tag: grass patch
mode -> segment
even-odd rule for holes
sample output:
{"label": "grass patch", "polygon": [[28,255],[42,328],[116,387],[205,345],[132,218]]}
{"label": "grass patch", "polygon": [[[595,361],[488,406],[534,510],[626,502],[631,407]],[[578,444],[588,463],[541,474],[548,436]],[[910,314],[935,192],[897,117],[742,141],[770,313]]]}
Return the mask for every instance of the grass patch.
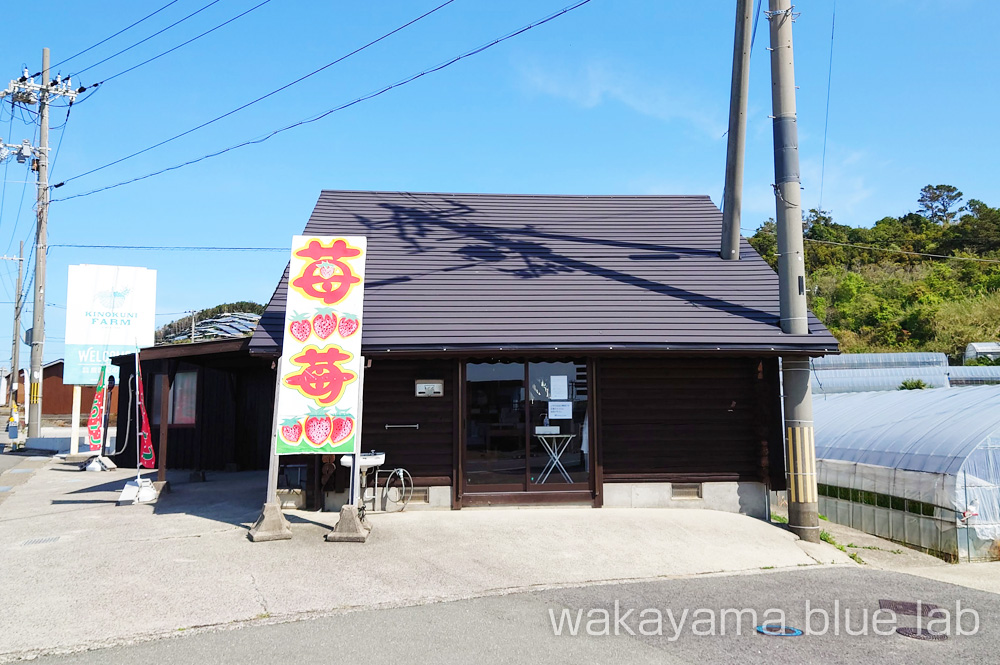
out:
{"label": "grass patch", "polygon": [[857,552],[853,552],[849,554],[849,557],[857,563],[863,565],[866,563],[859,555]]}
{"label": "grass patch", "polygon": [[822,514],[818,514],[818,518],[821,520],[825,521],[829,521],[827,516],[826,516]]}
{"label": "grass patch", "polygon": [[822,530],[820,536],[821,541],[826,542],[832,545],[836,546],[837,543],[834,537],[826,530]]}
{"label": "grass patch", "polygon": [[783,524],[788,524],[788,518],[778,514],[772,512],[770,518],[771,522]]}
{"label": "grass patch", "polygon": [[770,570],[775,568],[775,566],[764,566],[760,568],[763,570]]}

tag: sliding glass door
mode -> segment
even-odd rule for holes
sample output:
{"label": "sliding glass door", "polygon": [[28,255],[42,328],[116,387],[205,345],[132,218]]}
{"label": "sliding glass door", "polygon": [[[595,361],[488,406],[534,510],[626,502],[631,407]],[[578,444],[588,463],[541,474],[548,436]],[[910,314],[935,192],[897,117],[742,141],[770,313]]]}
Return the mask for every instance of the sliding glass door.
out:
{"label": "sliding glass door", "polygon": [[464,492],[475,493],[575,490],[588,488],[590,476],[587,368],[585,361],[558,362],[497,362],[467,363],[465,375],[465,446],[462,471]]}

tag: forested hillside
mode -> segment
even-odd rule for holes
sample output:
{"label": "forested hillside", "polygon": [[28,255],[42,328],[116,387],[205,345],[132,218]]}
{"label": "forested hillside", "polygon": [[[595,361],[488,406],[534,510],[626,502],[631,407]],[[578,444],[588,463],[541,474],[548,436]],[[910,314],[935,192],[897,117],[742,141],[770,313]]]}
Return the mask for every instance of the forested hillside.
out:
{"label": "forested hillside", "polygon": [[[878,220],[869,229],[837,224],[827,212],[813,209],[804,218],[807,279],[811,311],[839,338],[843,352],[900,351],[939,351],[958,359],[969,341],[1000,341],[1000,210],[974,198],[963,203],[963,193],[948,184],[922,188],[917,211]],[[774,219],[766,221],[748,240],[774,268],[777,263]]]}
{"label": "forested hillside", "polygon": [[[256,314],[262,314],[265,308],[260,304],[248,301],[237,301],[239,302],[221,304],[214,307],[196,312],[196,321],[200,321],[217,316],[224,313],[237,312],[242,312]],[[157,344],[161,344],[165,340],[179,333],[188,331],[191,327],[191,315],[169,323],[156,330],[155,340]]]}

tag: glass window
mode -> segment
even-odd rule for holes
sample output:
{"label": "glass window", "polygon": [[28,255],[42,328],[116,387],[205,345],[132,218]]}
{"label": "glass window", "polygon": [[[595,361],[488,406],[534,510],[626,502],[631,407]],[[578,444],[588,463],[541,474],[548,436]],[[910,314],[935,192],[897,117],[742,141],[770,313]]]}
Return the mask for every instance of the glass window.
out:
{"label": "glass window", "polygon": [[587,364],[582,361],[562,362],[534,362],[529,364],[528,383],[528,407],[530,423],[530,482],[538,485],[587,483],[589,479],[589,430],[587,384]]}
{"label": "glass window", "polygon": [[467,396],[466,453],[464,462],[466,483],[472,485],[524,485],[525,469],[524,363],[500,362],[496,363],[467,363],[466,368]]}
{"label": "glass window", "polygon": [[[197,385],[197,371],[176,372],[168,400],[169,425],[195,425],[196,411]],[[152,374],[152,400],[147,407],[151,425],[160,425],[160,405],[162,378],[163,374]]]}

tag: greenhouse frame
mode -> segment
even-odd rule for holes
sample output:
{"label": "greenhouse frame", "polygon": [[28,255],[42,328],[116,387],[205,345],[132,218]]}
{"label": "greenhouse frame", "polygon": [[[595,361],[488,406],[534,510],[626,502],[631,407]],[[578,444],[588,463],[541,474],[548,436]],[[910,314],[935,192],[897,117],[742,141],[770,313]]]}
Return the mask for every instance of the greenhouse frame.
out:
{"label": "greenhouse frame", "polygon": [[977,386],[958,389],[936,389],[834,394],[816,398],[814,405],[820,513],[838,523],[927,551],[950,561],[1000,560],[1000,386]]}

